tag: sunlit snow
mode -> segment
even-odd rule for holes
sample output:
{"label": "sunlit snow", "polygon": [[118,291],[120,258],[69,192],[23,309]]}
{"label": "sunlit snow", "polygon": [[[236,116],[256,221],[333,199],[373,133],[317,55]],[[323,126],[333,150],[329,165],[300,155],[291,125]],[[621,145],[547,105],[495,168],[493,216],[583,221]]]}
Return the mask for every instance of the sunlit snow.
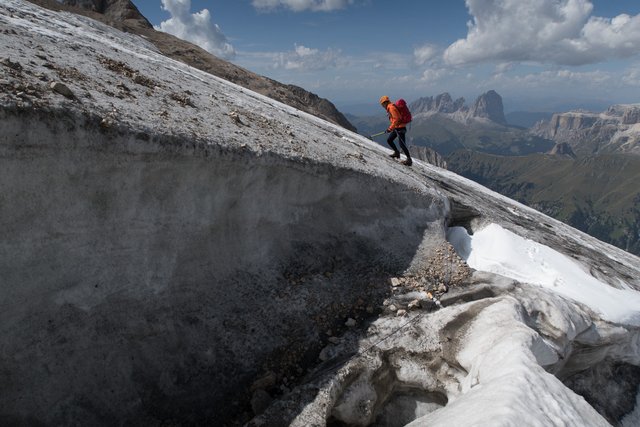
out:
{"label": "sunlit snow", "polygon": [[473,269],[499,274],[526,283],[536,284],[553,290],[562,295],[587,306],[609,321],[637,326],[640,325],[640,292],[629,289],[617,289],[603,283],[591,275],[579,264],[565,255],[549,247],[517,235],[496,224],[491,224],[470,236],[463,227],[452,227],[449,232],[449,239],[459,253]]}

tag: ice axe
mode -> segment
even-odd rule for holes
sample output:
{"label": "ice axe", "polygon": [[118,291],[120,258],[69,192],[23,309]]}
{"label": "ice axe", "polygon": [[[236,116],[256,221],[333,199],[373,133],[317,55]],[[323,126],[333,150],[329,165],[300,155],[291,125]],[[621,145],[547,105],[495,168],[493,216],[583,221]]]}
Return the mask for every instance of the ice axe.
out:
{"label": "ice axe", "polygon": [[382,131],[382,132],[377,133],[369,136],[370,139],[374,139],[372,138],[382,135],[386,133],[386,131]]}

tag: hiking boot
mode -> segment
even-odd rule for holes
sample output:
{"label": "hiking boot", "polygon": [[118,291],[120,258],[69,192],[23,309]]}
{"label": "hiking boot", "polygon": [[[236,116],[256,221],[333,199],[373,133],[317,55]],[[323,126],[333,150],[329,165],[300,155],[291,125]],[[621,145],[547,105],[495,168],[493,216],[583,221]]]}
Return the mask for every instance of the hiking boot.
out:
{"label": "hiking boot", "polygon": [[407,166],[411,166],[412,165],[412,161],[410,158],[406,160],[401,163],[405,165]]}
{"label": "hiking boot", "polygon": [[392,158],[400,158],[400,156],[399,152],[395,152],[389,156]]}

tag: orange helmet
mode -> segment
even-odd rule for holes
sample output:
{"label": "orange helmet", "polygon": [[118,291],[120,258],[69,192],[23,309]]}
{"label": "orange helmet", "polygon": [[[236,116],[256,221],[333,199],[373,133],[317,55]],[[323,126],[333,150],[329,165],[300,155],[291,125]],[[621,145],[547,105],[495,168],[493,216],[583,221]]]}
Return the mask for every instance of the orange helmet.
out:
{"label": "orange helmet", "polygon": [[379,101],[380,104],[384,104],[386,102],[390,102],[390,101],[389,97],[385,95],[386,96],[382,96]]}

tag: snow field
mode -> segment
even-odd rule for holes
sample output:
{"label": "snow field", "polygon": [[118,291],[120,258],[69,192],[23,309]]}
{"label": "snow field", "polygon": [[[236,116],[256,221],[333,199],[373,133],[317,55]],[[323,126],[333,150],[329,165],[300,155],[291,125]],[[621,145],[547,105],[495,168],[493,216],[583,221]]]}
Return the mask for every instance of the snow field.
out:
{"label": "snow field", "polygon": [[474,269],[499,274],[523,282],[542,286],[570,299],[583,304],[601,315],[604,320],[632,326],[640,326],[640,292],[631,289],[625,284],[625,289],[616,289],[598,280],[588,273],[583,266],[565,255],[549,247],[517,235],[496,224],[491,224],[470,236],[463,227],[454,227],[449,230],[449,239],[463,259]]}

